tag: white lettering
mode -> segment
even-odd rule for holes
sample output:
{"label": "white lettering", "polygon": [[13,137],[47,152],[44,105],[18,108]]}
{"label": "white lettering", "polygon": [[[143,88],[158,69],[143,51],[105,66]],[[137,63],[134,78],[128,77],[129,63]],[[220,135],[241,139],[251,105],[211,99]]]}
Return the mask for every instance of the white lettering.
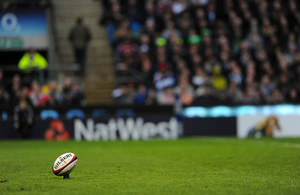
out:
{"label": "white lettering", "polygon": [[80,119],[76,119],[74,122],[74,136],[75,140],[81,140],[83,136],[83,138],[89,141],[93,140],[94,134],[94,121],[92,119],[88,119],[87,122],[87,128]]}
{"label": "white lettering", "polygon": [[145,140],[149,139],[149,137],[155,137],[156,135],[156,126],[155,124],[151,122],[148,122],[144,124],[141,138]]}
{"label": "white lettering", "polygon": [[112,140],[116,140],[117,138],[117,125],[114,119],[110,119],[108,124],[109,128],[109,133],[111,141]]}
{"label": "white lettering", "polygon": [[123,140],[127,140],[131,138],[134,140],[136,140],[140,139],[140,131],[142,127],[143,123],[143,119],[142,118],[138,118],[135,123],[134,118],[127,118],[126,123],[125,123],[124,119],[120,118],[119,117],[117,124],[118,129],[120,134],[120,138]]}
{"label": "white lettering", "polygon": [[80,119],[76,119],[74,122],[75,139],[78,140],[85,139],[89,141],[94,140],[114,140],[118,137],[123,140],[130,140],[128,139],[136,140],[143,139],[145,140],[158,137],[166,139],[177,139],[179,131],[178,130],[179,125],[177,121],[174,117],[167,122],[159,122],[156,124],[152,122],[144,122],[143,118],[140,117],[136,119],[132,118],[123,119],[125,118],[110,119],[107,124],[102,123],[94,124],[93,119],[88,119],[85,125]]}
{"label": "white lettering", "polygon": [[175,118],[171,118],[169,123],[170,133],[169,131],[170,137],[170,139],[175,139],[179,137],[177,136],[183,132],[181,132],[182,130],[182,123],[178,123],[178,122]]}

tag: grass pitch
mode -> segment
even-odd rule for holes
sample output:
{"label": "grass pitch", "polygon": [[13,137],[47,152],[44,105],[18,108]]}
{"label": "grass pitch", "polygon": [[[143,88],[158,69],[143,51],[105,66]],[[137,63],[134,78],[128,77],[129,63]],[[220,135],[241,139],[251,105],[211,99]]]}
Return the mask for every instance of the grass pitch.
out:
{"label": "grass pitch", "polygon": [[[300,139],[247,139],[225,138],[189,138],[176,140],[126,141],[88,142],[84,141],[78,142],[74,141],[62,142],[30,141],[0,141],[0,194],[300,194]],[[70,175],[71,179],[65,180],[53,174],[51,169],[54,161],[58,156],[66,152],[74,152],[78,157],[78,164]]]}

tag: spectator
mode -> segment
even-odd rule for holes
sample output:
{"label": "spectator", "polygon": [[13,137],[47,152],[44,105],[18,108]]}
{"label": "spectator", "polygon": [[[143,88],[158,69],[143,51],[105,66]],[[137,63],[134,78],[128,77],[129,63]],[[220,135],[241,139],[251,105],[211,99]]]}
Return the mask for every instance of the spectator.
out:
{"label": "spectator", "polygon": [[187,3],[183,0],[175,0],[173,4],[172,5],[172,10],[175,15],[177,15],[181,13],[186,9],[187,5]]}
{"label": "spectator", "polygon": [[79,82],[73,82],[72,87],[72,93],[71,91],[72,97],[72,106],[84,106],[86,105],[86,101],[84,93],[82,92],[78,83]]}
{"label": "spectator", "polygon": [[111,43],[114,49],[120,44],[124,41],[130,39],[132,35],[132,32],[130,30],[130,24],[128,20],[125,19],[121,21],[120,25],[116,28],[114,33],[109,33],[111,34],[108,36],[113,36]]}
{"label": "spectator", "polygon": [[61,105],[63,100],[63,97],[60,91],[58,91],[58,85],[57,81],[53,80],[51,80],[48,85],[49,89],[49,94],[52,99],[53,103],[55,103],[55,105]]}
{"label": "spectator", "polygon": [[15,128],[18,132],[21,139],[28,139],[30,136],[30,132],[33,124],[34,116],[32,107],[28,104],[28,102],[25,98],[21,98],[18,104],[14,108],[14,126]]}
{"label": "spectator", "polygon": [[72,81],[72,77],[66,77],[63,84],[62,89],[62,95],[58,90],[56,81],[51,81],[49,85],[50,90],[49,94],[53,100],[52,99],[52,104],[68,106],[85,106],[86,104],[85,94],[84,93],[80,87],[80,84],[76,81]]}
{"label": "spectator", "polygon": [[227,88],[227,80],[223,75],[221,71],[221,67],[219,66],[215,66],[213,69],[213,73],[211,77],[212,87],[213,85],[214,90],[219,91],[225,91]]}
{"label": "spectator", "polygon": [[203,87],[205,88],[198,89],[195,94],[195,96],[194,103],[204,105],[209,105],[214,103],[217,99],[213,93],[212,94],[212,89],[211,89],[212,87],[208,84],[207,84]]}
{"label": "spectator", "polygon": [[281,74],[279,78],[278,83],[277,85],[280,92],[282,94],[284,98],[286,98],[288,94],[288,92],[291,88],[288,76],[285,74]]}
{"label": "spectator", "polygon": [[71,89],[68,89],[64,91],[63,105],[66,107],[70,107],[73,106],[73,98]]}
{"label": "spectator", "polygon": [[144,57],[146,58],[142,58],[138,68],[139,74],[142,78],[140,81],[146,84],[146,86],[150,86],[152,85],[153,71],[154,70],[153,65],[151,61],[149,56]]}
{"label": "spectator", "polygon": [[172,105],[174,104],[176,100],[175,98],[174,89],[170,87],[168,88],[166,88],[158,92],[158,95],[157,100],[160,105]]}
{"label": "spectator", "polygon": [[195,74],[192,79],[192,82],[195,87],[199,87],[203,86],[208,83],[208,78],[203,69],[204,68],[199,67],[201,66],[196,66],[195,69]]}
{"label": "spectator", "polygon": [[32,82],[32,78],[36,80],[40,80],[41,83],[45,82],[44,81],[45,74],[44,72],[47,68],[48,67],[48,63],[46,59],[39,53],[33,49],[32,49],[28,52],[26,52],[20,60],[18,64],[18,67],[21,73],[24,74],[25,78],[24,79],[26,83],[26,84],[30,84]]}
{"label": "spectator", "polygon": [[182,36],[181,35],[180,31],[176,29],[175,28],[175,24],[171,21],[167,21],[167,27],[162,33],[162,37],[168,40],[173,36],[178,37]]}
{"label": "spectator", "polygon": [[13,106],[14,106],[18,103],[19,99],[20,92],[22,87],[21,78],[19,74],[15,74],[13,77],[11,82],[12,82],[11,86],[9,88],[9,94],[12,105]]}
{"label": "spectator", "polygon": [[9,96],[7,92],[5,90],[3,86],[0,86],[0,109],[7,108],[9,107]]}
{"label": "spectator", "polygon": [[134,102],[134,97],[131,88],[130,89],[129,85],[124,85],[124,84],[119,87],[113,90],[113,93],[112,93],[114,101],[114,104],[122,105],[131,104]]}
{"label": "spectator", "polygon": [[283,103],[285,99],[284,98],[284,97],[278,88],[275,88],[272,92],[270,96],[268,97],[267,102],[267,103],[272,104],[276,104]]}
{"label": "spectator", "polygon": [[71,91],[72,85],[72,81],[71,77],[66,77],[64,80],[63,87],[62,88],[63,96],[64,96]]}
{"label": "spectator", "polygon": [[63,96],[57,90],[57,82],[53,80],[51,82],[50,80],[47,86],[47,90],[48,90],[46,94],[42,95],[41,102],[40,100],[39,106],[51,107],[53,108],[61,106],[63,102]]}
{"label": "spectator", "polygon": [[256,82],[251,80],[248,80],[248,81],[244,94],[244,99],[243,103],[250,104],[257,104],[261,102],[261,95]]}
{"label": "spectator", "polygon": [[76,21],[75,27],[74,25],[69,32],[68,38],[72,45],[74,53],[75,59],[75,63],[79,64],[80,68],[80,72],[83,73],[85,72],[86,57],[87,49],[88,44],[92,37],[90,31],[88,27],[84,25],[82,17],[78,17]]}
{"label": "spectator", "polygon": [[149,89],[148,94],[148,95],[145,101],[145,105],[150,106],[159,104],[158,103],[156,97],[156,91],[153,89]]}
{"label": "spectator", "polygon": [[137,89],[137,93],[136,91],[134,102],[137,104],[141,105],[145,104],[146,99],[147,101],[149,91],[144,84],[139,84]]}
{"label": "spectator", "polygon": [[260,86],[260,91],[261,91],[264,98],[267,99],[275,88],[275,84],[269,80],[271,79],[266,75],[265,74],[262,78],[262,80]]}
{"label": "spectator", "polygon": [[244,99],[244,96],[242,91],[239,87],[236,81],[235,80],[231,80],[230,84],[229,89],[227,92],[227,97],[228,97],[230,102],[232,103],[236,103],[240,104],[243,103]]}
{"label": "spectator", "polygon": [[52,94],[50,93],[47,98],[47,100],[44,105],[45,107],[49,108],[49,107],[53,108],[57,108],[60,104],[59,103],[55,98],[54,94]]}
{"label": "spectator", "polygon": [[42,105],[41,101],[43,98],[44,94],[42,94],[40,85],[37,81],[33,81],[31,87],[31,91],[29,95],[31,101],[34,107],[37,107]]}
{"label": "spectator", "polygon": [[132,43],[134,42],[128,38],[121,43],[117,46],[115,56],[116,62],[118,62],[122,61],[127,62],[128,66],[130,66],[135,60],[138,49],[136,45],[136,44]]}
{"label": "spectator", "polygon": [[231,72],[229,74],[229,80],[230,82],[233,81],[240,87],[242,86],[243,82],[243,77],[242,73],[240,69],[240,67],[239,67],[234,63],[233,63],[231,68]]}
{"label": "spectator", "polygon": [[190,84],[188,80],[188,78],[182,77],[180,80],[179,86],[176,87],[178,88],[174,89],[179,92],[179,97],[181,101],[184,105],[189,105],[193,102],[194,96],[194,90],[192,86]]}
{"label": "spectator", "polygon": [[288,102],[291,103],[299,103],[299,94],[298,96],[299,92],[294,88],[292,88],[289,92],[287,99]]}
{"label": "spectator", "polygon": [[134,0],[128,0],[127,4],[127,8],[126,10],[127,14],[126,14],[131,22],[136,23],[140,23],[141,21],[141,12],[142,10],[140,4],[141,4],[140,2],[142,1]]}
{"label": "spectator", "polygon": [[175,87],[176,83],[176,81],[174,77],[173,72],[169,70],[167,66],[169,66],[164,62],[160,62],[159,65],[159,69],[158,71],[154,73],[153,79],[154,83],[155,86],[158,91],[162,90],[166,88]]}
{"label": "spectator", "polygon": [[139,51],[137,52],[141,53],[145,53],[150,54],[152,52],[151,49],[152,46],[150,40],[150,36],[149,38],[148,34],[144,33],[141,33],[139,39]]}

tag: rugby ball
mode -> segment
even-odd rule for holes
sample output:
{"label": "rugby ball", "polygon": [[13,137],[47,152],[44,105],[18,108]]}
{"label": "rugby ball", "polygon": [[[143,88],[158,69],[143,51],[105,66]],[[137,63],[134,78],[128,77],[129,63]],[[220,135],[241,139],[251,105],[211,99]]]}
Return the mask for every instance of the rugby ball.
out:
{"label": "rugby ball", "polygon": [[69,174],[75,167],[77,163],[77,156],[73,153],[65,153],[61,155],[55,160],[55,161],[52,168],[53,173],[58,176],[65,176]]}

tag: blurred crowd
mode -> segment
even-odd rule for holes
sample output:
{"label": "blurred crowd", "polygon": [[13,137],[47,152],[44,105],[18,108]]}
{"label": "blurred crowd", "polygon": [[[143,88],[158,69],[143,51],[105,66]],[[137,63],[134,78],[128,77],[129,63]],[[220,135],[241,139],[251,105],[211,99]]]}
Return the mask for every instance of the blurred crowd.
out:
{"label": "blurred crowd", "polygon": [[118,86],[113,92],[114,101],[118,104],[141,104],[150,105],[157,104],[164,105],[173,104],[178,96],[185,105],[198,104],[255,104],[298,103],[300,91],[300,11],[300,2],[296,0],[149,0],[142,1],[133,0],[103,0],[103,14],[99,21],[100,24],[106,26],[109,40],[114,52],[115,67]]}
{"label": "blurred crowd", "polygon": [[5,79],[4,72],[0,70],[0,109],[10,108],[14,108],[18,106],[22,103],[24,103],[32,108],[51,108],[85,106],[86,102],[85,95],[82,89],[82,84],[74,79],[70,77],[66,77],[62,85],[61,85],[55,80],[48,80],[45,84],[41,85],[38,81],[34,80],[29,84],[31,85],[26,84],[22,78],[19,74],[15,74],[10,80]]}

